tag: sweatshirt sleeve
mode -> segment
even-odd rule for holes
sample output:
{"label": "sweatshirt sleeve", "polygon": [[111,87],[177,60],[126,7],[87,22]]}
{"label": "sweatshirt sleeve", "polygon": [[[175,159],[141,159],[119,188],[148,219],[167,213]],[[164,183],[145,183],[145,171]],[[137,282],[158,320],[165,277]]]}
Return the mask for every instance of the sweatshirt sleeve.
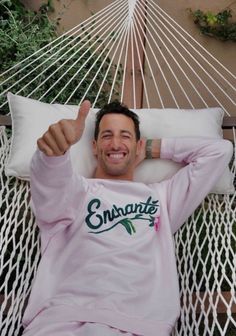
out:
{"label": "sweatshirt sleeve", "polygon": [[69,152],[62,156],[58,157],[49,157],[43,154],[41,151],[37,150],[32,158],[31,167],[30,186],[31,184],[31,206],[36,218],[37,224],[42,232],[50,236],[69,225],[72,223],[83,199],[83,180],[75,176],[72,169]]}
{"label": "sweatshirt sleeve", "polygon": [[162,140],[161,151],[161,158],[166,159],[170,159],[176,162],[187,164],[170,179],[162,182],[161,185],[165,190],[167,207],[171,228],[173,233],[177,231],[180,227],[194,211],[204,198],[212,189],[212,188],[222,174],[229,162],[232,155],[233,147],[231,142],[223,139],[199,138],[167,138]]}

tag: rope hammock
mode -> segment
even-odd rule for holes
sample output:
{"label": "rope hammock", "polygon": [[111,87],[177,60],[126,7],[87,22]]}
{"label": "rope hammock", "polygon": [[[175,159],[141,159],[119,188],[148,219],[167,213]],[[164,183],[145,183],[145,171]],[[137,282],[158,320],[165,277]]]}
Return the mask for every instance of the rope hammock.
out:
{"label": "rope hammock", "polygon": [[[225,112],[225,116],[231,116],[236,106],[236,77],[194,39],[153,0],[116,0],[105,8],[0,75],[0,109],[7,112],[6,92],[10,91],[23,96],[51,103],[58,102],[65,104],[79,104],[88,97],[96,108],[116,98],[133,108],[150,107],[164,108],[168,107],[183,108],[198,108],[220,106]],[[236,274],[235,254],[236,250],[236,192],[232,195],[208,195],[188,221],[175,235],[176,253],[180,287],[181,315],[172,335],[190,335],[201,336],[232,335],[236,327],[236,298],[235,294]],[[38,231],[29,205],[30,191],[28,182],[5,176],[4,169],[9,153],[11,140],[6,126],[0,126],[0,183],[1,187],[0,242],[0,320],[1,336],[21,335],[21,321],[40,258],[40,247]],[[231,170],[235,177],[235,158],[231,163]],[[235,141],[235,132],[233,127],[232,136]]]}

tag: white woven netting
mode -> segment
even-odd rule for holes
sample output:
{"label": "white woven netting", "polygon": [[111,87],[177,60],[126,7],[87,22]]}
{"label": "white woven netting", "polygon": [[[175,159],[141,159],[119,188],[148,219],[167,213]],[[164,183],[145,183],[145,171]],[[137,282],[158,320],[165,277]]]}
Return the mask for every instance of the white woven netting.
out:
{"label": "white woven netting", "polygon": [[[236,298],[235,294],[236,272],[235,254],[236,250],[236,218],[235,195],[212,195],[208,196],[184,226],[175,235],[177,261],[180,287],[181,309],[181,315],[174,334],[184,336],[189,335],[200,336],[209,335],[216,336],[220,335],[231,336],[235,335],[236,321],[235,312]],[[38,263],[40,259],[40,248],[38,231],[33,216],[29,207],[30,192],[28,182],[6,177],[4,173],[5,162],[8,156],[10,143],[4,127],[0,127],[0,133],[1,159],[0,163],[1,191],[0,241],[1,245],[0,260],[0,300],[1,304],[0,313],[1,336],[19,336],[22,330],[21,325],[21,320],[33,279],[36,273]]]}
{"label": "white woven netting", "polygon": [[[90,98],[94,105],[98,107],[114,98],[124,101],[131,107],[162,107],[195,108],[213,106],[221,106],[227,115],[231,115],[236,105],[236,77],[205,50],[185,31],[157,5],[156,1],[132,0],[116,0],[103,10],[26,59],[0,76],[0,107],[7,110],[5,93],[9,91],[49,102],[72,103],[78,104],[86,97]],[[174,335],[191,336],[217,335],[236,336],[236,299],[235,295],[236,273],[236,200],[235,195],[209,195],[188,221],[175,236],[177,261],[179,274],[181,305],[181,314]],[[27,182],[5,176],[4,167],[9,153],[10,137],[6,135],[6,127],[0,127],[0,187],[1,203],[0,232],[0,320],[1,336],[19,336],[21,332],[21,320],[40,257],[40,249],[38,233],[29,205],[30,190]],[[235,158],[230,165],[235,175]]]}
{"label": "white woven netting", "polygon": [[231,197],[211,194],[205,200],[188,221],[175,236],[178,271],[181,291],[180,292],[181,304],[182,306],[180,319],[174,335],[194,335],[198,336],[211,335],[215,336],[222,335],[231,336],[235,335],[236,325],[236,313],[235,309],[236,299],[235,293],[236,277],[236,265],[235,261],[236,245],[236,204],[235,195]]}
{"label": "white woven netting", "polygon": [[30,194],[29,183],[12,177],[6,177],[4,173],[5,164],[9,153],[10,140],[5,131],[5,127],[0,127],[0,146],[1,150],[0,163],[0,183],[1,187],[0,196],[1,211],[0,216],[0,312],[0,324],[1,336],[20,335],[21,319],[31,287],[31,283],[35,275],[40,257],[40,247],[38,237],[38,231],[35,224],[34,217],[29,207],[29,202]]}

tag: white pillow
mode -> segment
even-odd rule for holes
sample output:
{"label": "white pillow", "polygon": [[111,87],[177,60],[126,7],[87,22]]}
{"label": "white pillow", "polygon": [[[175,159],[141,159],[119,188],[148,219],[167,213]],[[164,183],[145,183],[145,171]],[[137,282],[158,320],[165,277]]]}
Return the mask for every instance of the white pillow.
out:
{"label": "white pillow", "polygon": [[[49,125],[65,118],[75,118],[78,110],[77,106],[44,103],[31,99],[8,93],[8,98],[12,119],[12,140],[9,158],[5,169],[6,175],[28,180],[30,163],[33,154],[36,148],[37,139],[47,130]],[[204,136],[218,138],[222,138],[222,131],[221,127],[223,118],[223,112],[221,108],[209,108],[207,109],[191,110],[169,109],[147,109],[133,110],[140,116],[140,127],[142,136],[149,138],[157,138],[179,136]],[[86,128],[80,141],[71,148],[71,155],[74,169],[83,176],[87,177],[91,177],[96,166],[96,160],[92,153],[92,143],[95,119],[96,109],[91,109],[86,121]],[[157,182],[172,176],[182,166],[169,160],[160,160],[145,160],[137,169],[135,175],[135,180],[147,183]],[[232,176],[228,168],[212,191],[213,193],[233,193],[234,191]]]}

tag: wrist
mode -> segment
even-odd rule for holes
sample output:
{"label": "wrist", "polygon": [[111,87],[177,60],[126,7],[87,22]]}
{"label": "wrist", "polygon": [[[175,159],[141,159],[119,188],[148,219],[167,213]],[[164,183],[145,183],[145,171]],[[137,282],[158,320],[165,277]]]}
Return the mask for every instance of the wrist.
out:
{"label": "wrist", "polygon": [[151,139],[147,139],[146,142],[146,159],[152,159],[152,144],[153,140]]}
{"label": "wrist", "polygon": [[146,144],[146,159],[151,159],[160,158],[161,144],[161,139],[147,139]]}

